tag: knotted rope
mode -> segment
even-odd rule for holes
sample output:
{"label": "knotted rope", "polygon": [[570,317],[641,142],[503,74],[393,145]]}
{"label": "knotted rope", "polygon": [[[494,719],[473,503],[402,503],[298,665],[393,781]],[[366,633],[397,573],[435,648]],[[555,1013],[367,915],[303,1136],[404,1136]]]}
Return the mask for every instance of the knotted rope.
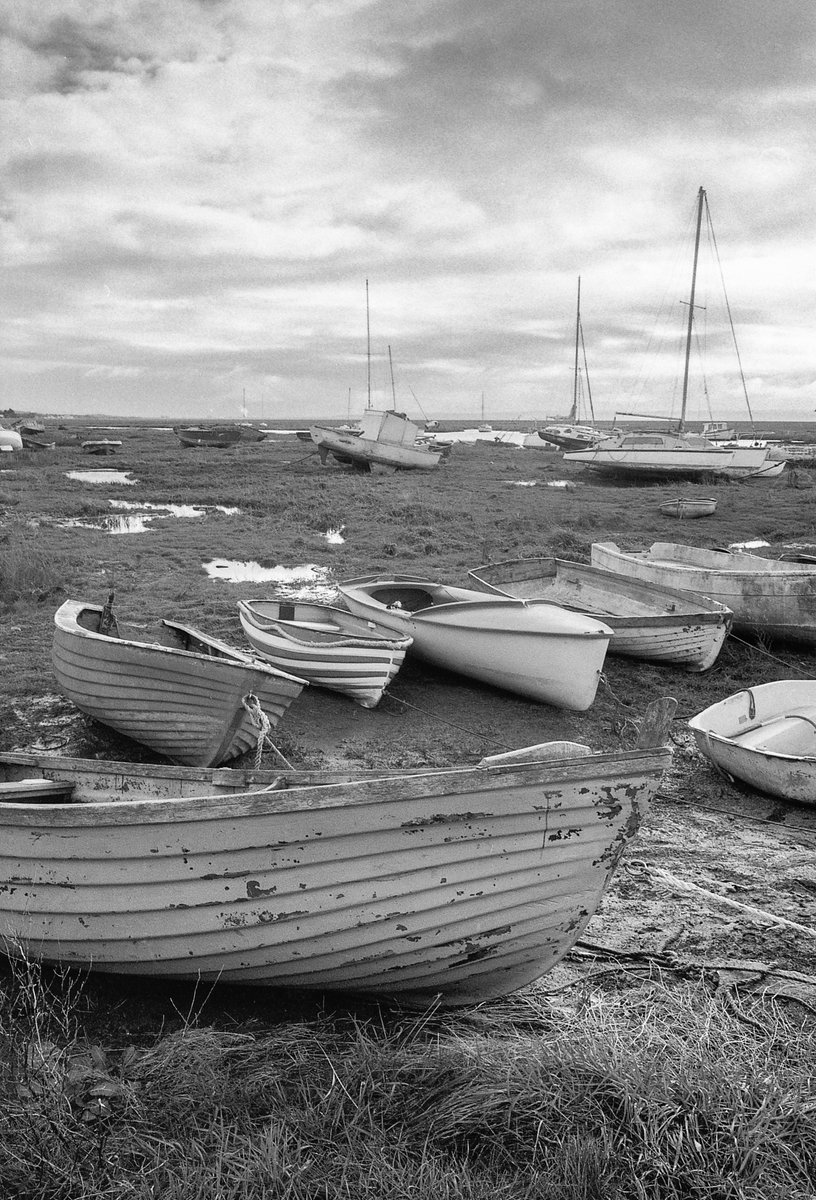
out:
{"label": "knotted rope", "polygon": [[254,760],[254,769],[258,770],[261,765],[262,756],[265,745],[269,746],[290,770],[296,770],[270,738],[269,733],[272,726],[257,697],[253,693],[249,693],[242,698],[242,705],[247,712],[252,723],[258,731]]}

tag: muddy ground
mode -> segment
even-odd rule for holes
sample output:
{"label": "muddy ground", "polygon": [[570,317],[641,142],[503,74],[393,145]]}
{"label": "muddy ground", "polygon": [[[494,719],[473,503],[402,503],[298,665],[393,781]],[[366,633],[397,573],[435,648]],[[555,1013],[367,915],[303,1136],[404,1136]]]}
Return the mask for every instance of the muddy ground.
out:
{"label": "muddy ground", "polygon": [[[0,490],[3,509],[0,627],[0,747],[151,761],[151,753],[89,721],[58,694],[49,661],[53,612],[67,596],[98,602],[115,586],[119,612],[131,620],[171,616],[243,645],[234,602],[270,593],[271,584],[213,581],[201,567],[213,557],[291,567],[309,563],[325,568],[324,595],[342,578],[375,571],[401,571],[466,584],[468,569],[490,560],[546,553],[587,561],[591,541],[611,539],[631,548],[660,539],[714,546],[762,538],[772,554],[788,544],[816,545],[816,493],[809,472],[762,483],[619,486],[595,480],[551,453],[485,445],[456,448],[436,472],[363,475],[319,462],[309,446],[289,436],[224,451],[182,450],[170,431],[142,427],[101,434],[124,441],[116,457],[99,460],[81,454],[78,428],[60,431],[55,452],[3,458]],[[755,644],[730,638],[713,670],[701,676],[609,657],[596,701],[587,713],[564,713],[413,662],[405,665],[377,710],[367,711],[332,693],[309,689],[293,704],[272,737],[295,765],[411,766],[471,761],[502,749],[563,737],[606,750],[626,739],[649,701],[663,694],[677,697],[673,762],[642,830],[577,951],[536,987],[567,992],[581,975],[617,988],[651,970],[670,976],[704,968],[723,981],[796,994],[816,1012],[816,992],[802,976],[816,976],[816,809],[764,798],[719,774],[697,753],[684,720],[710,703],[752,683],[813,675],[814,655],[801,647]],[[219,505],[240,511],[152,519],[145,533],[118,535],[94,526],[111,518],[111,500]],[[166,1019],[167,994],[152,988],[141,994],[138,1017],[115,983],[99,984],[105,1008],[129,1024]],[[659,501],[680,493],[718,497],[714,517],[680,523],[658,514]],[[67,471],[127,469],[138,483],[126,486],[68,479]],[[270,997],[236,999],[233,991],[225,1010],[269,1013]],[[288,1013],[290,1001],[276,999],[273,1010]]]}

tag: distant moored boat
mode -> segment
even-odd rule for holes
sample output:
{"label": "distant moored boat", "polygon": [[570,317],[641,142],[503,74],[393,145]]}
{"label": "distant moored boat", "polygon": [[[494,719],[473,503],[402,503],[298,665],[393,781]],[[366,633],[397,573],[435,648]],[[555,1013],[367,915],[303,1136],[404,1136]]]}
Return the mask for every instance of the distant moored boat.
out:
{"label": "distant moored boat", "polygon": [[242,430],[240,426],[222,425],[198,425],[182,426],[174,426],[174,432],[183,446],[192,448],[199,447],[226,448],[234,445],[241,440]]}

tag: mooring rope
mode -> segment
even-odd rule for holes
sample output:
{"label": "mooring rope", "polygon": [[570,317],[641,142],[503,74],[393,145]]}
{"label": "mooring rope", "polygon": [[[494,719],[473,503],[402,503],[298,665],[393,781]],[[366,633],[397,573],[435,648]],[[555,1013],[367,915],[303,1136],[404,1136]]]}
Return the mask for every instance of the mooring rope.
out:
{"label": "mooring rope", "polygon": [[265,745],[269,746],[290,770],[296,770],[274,743],[269,735],[271,727],[271,722],[263,710],[257,697],[253,693],[249,693],[242,698],[242,704],[254,726],[259,730],[255,749],[254,770],[260,769],[262,756]]}
{"label": "mooring rope", "polygon": [[486,734],[462,725],[443,717],[438,714],[395,695],[391,690],[385,689],[382,694],[395,702],[422,714],[422,715],[450,726],[471,736],[475,736],[492,743],[503,750],[511,750],[516,748],[500,741],[492,734]]}
{"label": "mooring rope", "polygon": [[729,635],[729,637],[753,650],[757,653],[763,655],[782,666],[799,674],[805,678],[812,678],[812,672],[785,661],[764,648],[737,635],[732,632]]}

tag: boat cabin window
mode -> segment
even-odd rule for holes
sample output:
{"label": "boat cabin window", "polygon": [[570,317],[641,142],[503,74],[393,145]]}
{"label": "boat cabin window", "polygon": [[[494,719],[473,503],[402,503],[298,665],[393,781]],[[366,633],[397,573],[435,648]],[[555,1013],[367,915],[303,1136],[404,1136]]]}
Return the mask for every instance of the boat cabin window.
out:
{"label": "boat cabin window", "polygon": [[630,448],[634,449],[639,448],[662,447],[663,443],[663,439],[657,435],[640,435],[636,436],[623,437],[621,444],[622,448]]}

